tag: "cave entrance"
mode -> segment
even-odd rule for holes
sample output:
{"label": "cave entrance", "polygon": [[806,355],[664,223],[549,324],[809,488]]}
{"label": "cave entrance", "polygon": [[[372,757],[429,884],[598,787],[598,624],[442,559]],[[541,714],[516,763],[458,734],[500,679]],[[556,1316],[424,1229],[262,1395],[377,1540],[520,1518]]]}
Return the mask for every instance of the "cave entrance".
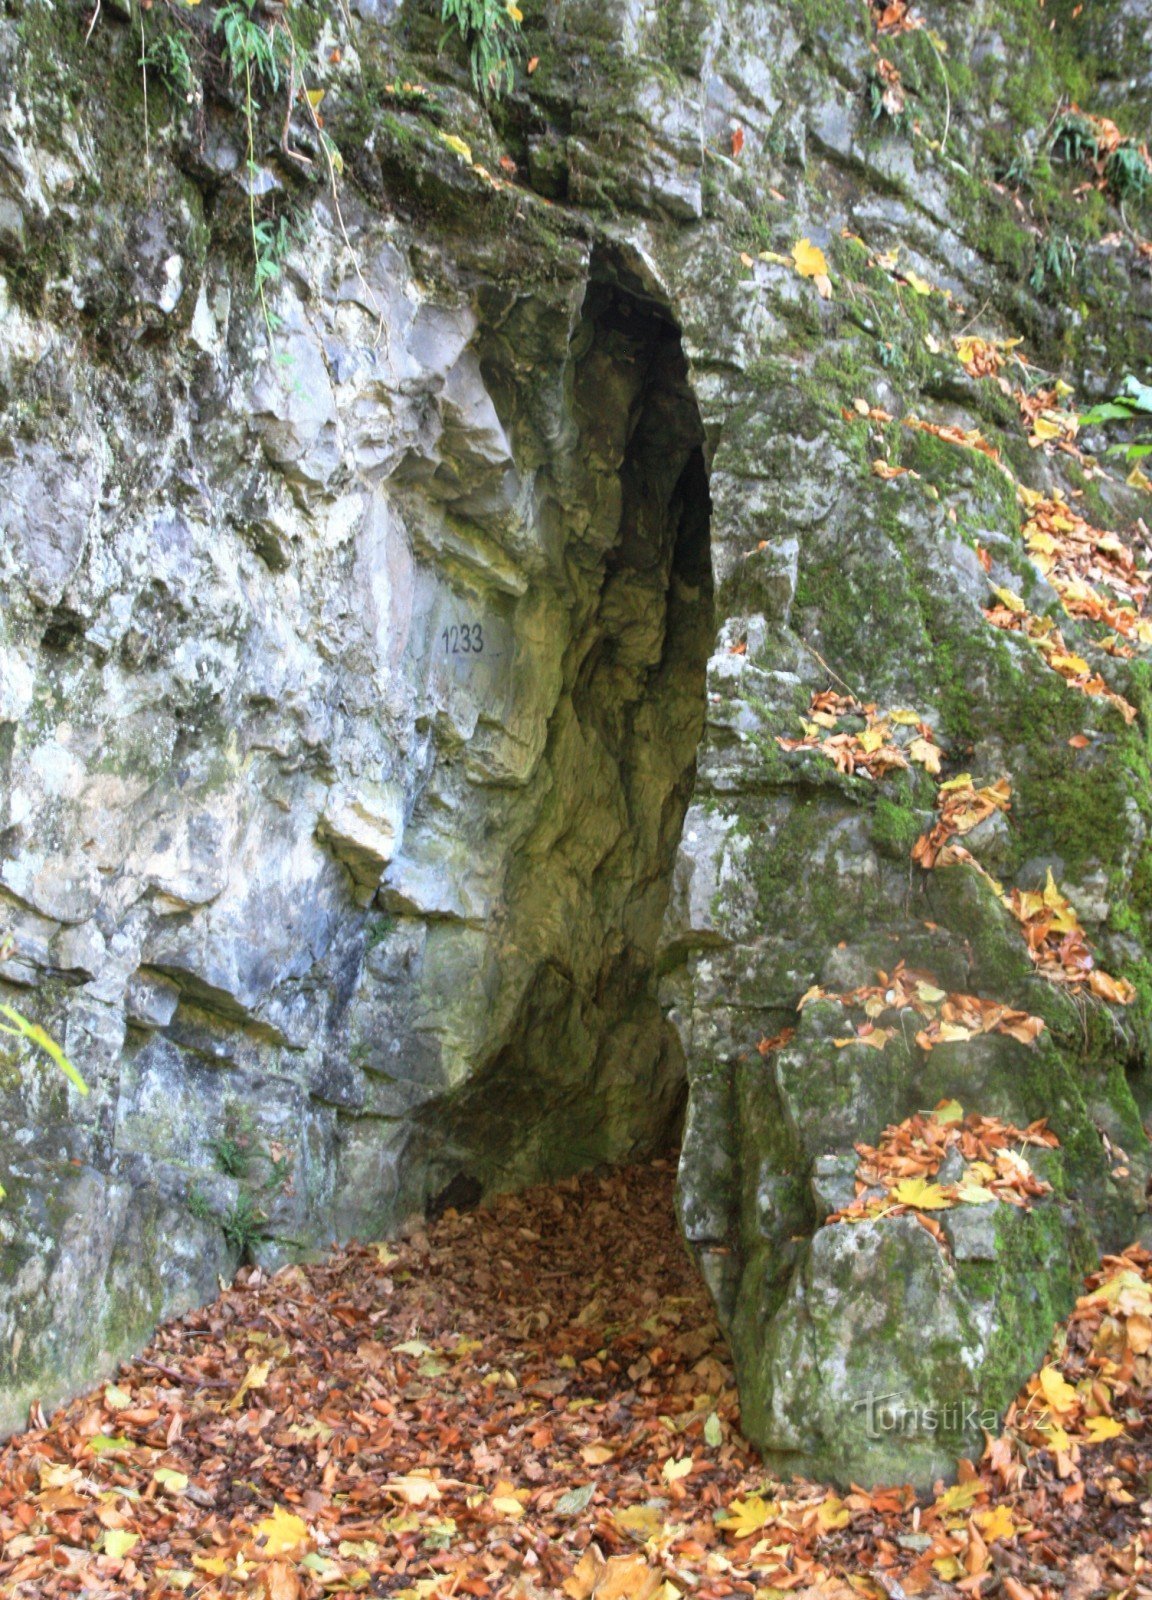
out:
{"label": "cave entrance", "polygon": [[552,545],[566,631],[561,687],[549,724],[539,805],[533,826],[513,854],[497,942],[515,992],[492,1050],[460,1094],[435,1109],[436,1154],[429,1175],[430,1209],[476,1202],[484,1192],[555,1179],[596,1165],[639,1159],[668,1148],[677,1138],[687,1092],[683,1051],[657,1000],[657,964],[661,930],[705,721],[706,671],[714,634],[709,487],[703,426],[676,320],[616,257],[595,257],[565,371],[565,428],[541,498],[544,538]]}

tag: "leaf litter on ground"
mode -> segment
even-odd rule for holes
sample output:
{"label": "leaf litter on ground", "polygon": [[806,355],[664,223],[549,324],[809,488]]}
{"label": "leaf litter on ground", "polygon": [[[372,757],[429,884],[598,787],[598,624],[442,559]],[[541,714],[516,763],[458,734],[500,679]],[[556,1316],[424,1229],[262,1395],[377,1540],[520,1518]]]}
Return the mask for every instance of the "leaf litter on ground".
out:
{"label": "leaf litter on ground", "polygon": [[[781,1599],[872,1600],[962,1592],[1024,1600],[1068,1600],[1063,1577],[1079,1574],[1076,1592],[1144,1599],[1150,1591],[1149,1418],[1152,1413],[1152,1257],[1138,1248],[1104,1261],[1051,1355],[1021,1394],[981,1461],[959,1463],[959,1483],[917,1497],[906,1485],[868,1490],[773,1479],[741,1439],[733,1374],[709,1302],[676,1232],[670,1160],[498,1199],[490,1209],[444,1218],[389,1246],[353,1245],[322,1261],[267,1274],[246,1268],[214,1304],[165,1326],[141,1359],[4,1447],[0,1459],[0,1593],[15,1600],[55,1600],[63,1596],[284,1600],[360,1595],[429,1600],[466,1596],[569,1600]],[[887,1134],[861,1157],[866,1173],[931,1186],[938,1153],[957,1143],[972,1169],[991,1166],[987,1187],[1020,1189],[995,1164],[1024,1143],[1051,1142],[1042,1124],[1016,1131],[948,1104]],[[269,1363],[266,1380],[232,1405],[252,1368]]]}

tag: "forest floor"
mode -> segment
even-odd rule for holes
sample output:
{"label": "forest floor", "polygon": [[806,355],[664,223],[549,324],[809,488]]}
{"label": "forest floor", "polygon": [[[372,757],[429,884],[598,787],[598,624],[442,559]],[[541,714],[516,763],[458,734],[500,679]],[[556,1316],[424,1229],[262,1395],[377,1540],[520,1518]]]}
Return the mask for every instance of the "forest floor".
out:
{"label": "forest floor", "polygon": [[905,1489],[837,1493],[820,1484],[774,1482],[741,1439],[733,1374],[708,1301],[676,1232],[672,1162],[659,1162],[501,1199],[490,1209],[445,1217],[396,1244],[360,1245],[271,1276],[246,1268],[216,1302],[163,1328],[147,1351],[108,1382],[0,1450],[0,1595],[39,1600],[60,1596],[231,1597],[290,1600],[330,1597],[568,1596],[568,1600],[710,1600],[729,1595],[884,1600],[956,1593],[1020,1600],[1086,1600],[1110,1594],[1152,1597],[1152,1388],[1145,1368],[1152,1339],[1152,1259],[1140,1252],[1113,1259],[1072,1318],[1063,1352],[1025,1391],[1015,1423],[978,1464],[961,1463],[958,1484],[918,1498]]}

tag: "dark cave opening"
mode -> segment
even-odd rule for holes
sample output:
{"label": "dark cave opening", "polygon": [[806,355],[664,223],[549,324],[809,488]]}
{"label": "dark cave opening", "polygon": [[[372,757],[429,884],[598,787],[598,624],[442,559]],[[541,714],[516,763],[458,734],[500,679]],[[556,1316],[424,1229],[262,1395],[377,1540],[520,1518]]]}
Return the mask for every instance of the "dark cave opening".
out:
{"label": "dark cave opening", "polygon": [[571,342],[567,390],[574,428],[566,457],[555,467],[554,538],[571,630],[564,653],[563,685],[549,724],[546,789],[537,821],[512,858],[499,935],[502,947],[531,954],[516,970],[517,991],[489,1055],[459,1091],[430,1105],[423,1139],[429,1212],[476,1203],[484,1194],[666,1151],[678,1137],[686,1095],[683,1051],[656,998],[656,975],[661,929],[704,727],[707,665],[714,634],[710,532],[711,508],[703,426],[677,324],[666,305],[640,291],[617,261],[597,260]]}

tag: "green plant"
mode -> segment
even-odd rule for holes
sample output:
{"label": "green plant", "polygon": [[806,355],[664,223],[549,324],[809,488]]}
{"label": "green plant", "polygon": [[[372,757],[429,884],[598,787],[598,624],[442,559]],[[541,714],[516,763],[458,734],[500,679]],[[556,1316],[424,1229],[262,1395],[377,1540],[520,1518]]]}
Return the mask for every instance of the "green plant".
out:
{"label": "green plant", "polygon": [[[1152,417],[1152,386],[1141,382],[1130,373],[1123,381],[1120,392],[1110,401],[1091,408],[1080,415],[1081,425],[1099,425],[1114,421],[1131,421],[1144,417]],[[1136,461],[1152,454],[1152,434],[1142,434],[1128,443],[1110,446],[1108,454],[1122,455],[1127,461]]]}
{"label": "green plant", "polygon": [[187,1202],[187,1208],[191,1215],[202,1221],[217,1221],[216,1216],[207,1199],[198,1188],[193,1187],[188,1193]]}
{"label": "green plant", "polygon": [[[383,311],[372,288],[365,280],[343,218],[337,185],[344,169],[342,154],[317,113],[323,90],[308,90],[300,72],[296,41],[283,8],[266,0],[223,0],[212,21],[211,30],[222,36],[221,60],[233,83],[240,87],[246,136],[245,167],[248,220],[253,266],[253,285],[271,346],[279,323],[268,302],[267,286],[280,277],[287,252],[296,237],[297,225],[284,215],[271,218],[259,215],[258,201],[264,176],[256,160],[258,115],[262,109],[256,93],[263,87],[275,95],[286,78],[285,105],[280,140],[282,154],[306,168],[313,167],[312,157],[291,147],[289,136],[294,111],[301,106],[311,124],[331,189],[333,212],[358,279],[369,303],[377,308],[383,329]],[[150,173],[151,161],[148,110],[148,74],[156,72],[173,93],[192,101],[203,97],[198,62],[205,53],[195,30],[176,24],[148,43],[144,20],[149,0],[139,9],[141,74],[143,84],[145,168]],[[469,0],[458,7],[461,15],[474,8],[480,32],[474,44],[487,64],[502,23],[486,14],[494,9],[488,0]],[[517,7],[509,0],[503,24],[514,28],[521,18]],[[85,40],[89,39],[101,9],[97,3]]]}
{"label": "green plant", "polygon": [[89,1091],[86,1082],[61,1049],[40,1025],[31,1022],[14,1007],[0,1003],[0,1016],[7,1020],[0,1022],[0,1032],[24,1038],[41,1050],[61,1069],[81,1095],[87,1095]]}
{"label": "green plant", "polygon": [[[267,302],[266,285],[279,276],[280,264],[276,256],[276,234],[271,224],[258,217],[256,204],[260,171],[255,155],[255,120],[259,106],[254,94],[254,86],[263,81],[275,92],[279,88],[281,60],[288,66],[295,60],[294,42],[286,25],[279,23],[267,29],[254,18],[259,0],[227,0],[216,15],[213,27],[223,35],[223,57],[233,80],[242,81],[247,142],[246,163],[249,223],[254,269],[254,285],[270,340],[278,324]],[[294,81],[289,94],[289,117],[294,95]]]}
{"label": "green plant", "polygon": [[287,255],[296,238],[298,230],[287,215],[282,214],[278,219],[261,219],[253,224],[252,231],[254,254],[254,280],[257,290],[262,292],[263,285],[274,282],[280,278]]}
{"label": "green plant", "polygon": [[247,1168],[249,1152],[245,1141],[236,1139],[228,1133],[210,1140],[210,1148],[216,1164],[221,1172],[228,1176],[239,1177],[243,1175]]}
{"label": "green plant", "polygon": [[1072,282],[1076,267],[1076,251],[1070,239],[1065,235],[1051,235],[1038,243],[1029,282],[1033,290],[1038,293],[1066,289]]}
{"label": "green plant", "polygon": [[521,49],[520,29],[524,14],[513,0],[441,0],[441,20],[455,28],[468,50],[473,81],[481,94],[498,98],[512,87],[514,79],[514,62]]}
{"label": "green plant", "polygon": [[270,1169],[268,1181],[266,1185],[267,1189],[277,1189],[287,1184],[290,1178],[291,1160],[290,1155],[270,1156]]}
{"label": "green plant", "polygon": [[993,170],[996,181],[1009,190],[1018,190],[1030,186],[1036,164],[1035,154],[1022,142],[1014,148],[1010,157],[1006,159]]}
{"label": "green plant", "polygon": [[268,1218],[255,1204],[249,1195],[242,1193],[219,1221],[226,1240],[238,1251],[242,1259],[250,1255],[255,1245],[268,1237],[265,1226]]}
{"label": "green plant", "polygon": [[[7,1004],[0,1004],[0,1016],[7,1020],[0,1022],[0,1032],[25,1039],[42,1051],[59,1067],[82,1095],[87,1095],[89,1091],[85,1081],[50,1035],[38,1024],[33,1023],[14,1007]],[[4,1200],[6,1191],[0,1183],[0,1201]]]}
{"label": "green plant", "polygon": [[877,358],[884,369],[900,374],[907,369],[907,358],[902,348],[894,342],[885,340],[878,340],[876,347]]}
{"label": "green plant", "polygon": [[[86,1082],[61,1049],[46,1031],[38,1024],[32,1022],[13,1006],[0,1003],[0,1017],[5,1019],[0,1025],[0,1032],[24,1039],[46,1054],[83,1096],[89,1092]],[[0,959],[11,950],[11,945],[7,942],[0,944]],[[5,1198],[5,1190],[0,1183],[0,1201]]]}
{"label": "green plant", "polygon": [[281,58],[287,59],[290,52],[290,37],[282,23],[267,28],[255,18],[259,0],[228,0],[217,13],[212,26],[223,35],[224,62],[235,79],[244,74],[250,104],[252,84],[263,79],[274,92],[279,88]]}
{"label": "green plant", "polygon": [[1139,203],[1145,201],[1152,193],[1152,171],[1146,149],[1129,140],[1117,146],[1110,154],[1104,168],[1104,176],[1117,201],[1123,204],[1129,201]]}
{"label": "green plant", "polygon": [[389,915],[384,915],[372,923],[366,934],[366,948],[371,951],[387,940],[395,929],[396,925],[395,918]]}
{"label": "green plant", "polygon": [[1056,123],[1050,149],[1054,159],[1072,164],[1079,164],[1096,159],[1098,148],[1096,131],[1087,119],[1075,113],[1070,113],[1061,117]]}
{"label": "green plant", "polygon": [[139,62],[142,69],[155,72],[172,95],[178,99],[189,100],[195,96],[196,81],[189,52],[185,40],[173,32],[163,32],[148,44]]}

